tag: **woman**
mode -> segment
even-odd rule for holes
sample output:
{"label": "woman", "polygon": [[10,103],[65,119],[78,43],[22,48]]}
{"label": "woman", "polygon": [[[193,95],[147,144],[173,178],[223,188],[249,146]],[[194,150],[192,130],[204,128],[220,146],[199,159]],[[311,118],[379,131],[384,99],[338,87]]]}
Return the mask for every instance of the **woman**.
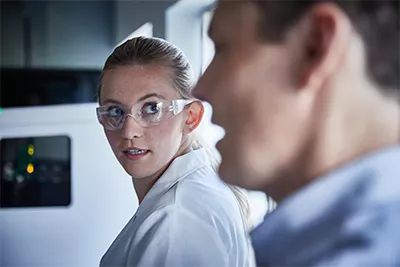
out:
{"label": "woman", "polygon": [[97,110],[99,121],[103,125],[107,139],[116,157],[125,170],[132,178],[135,190],[139,200],[139,207],[135,214],[115,240],[101,260],[100,266],[249,266],[252,262],[246,229],[238,202],[233,193],[219,178],[211,165],[204,148],[200,147],[193,134],[201,121],[204,109],[201,102],[191,99],[191,91],[193,83],[190,66],[183,54],[178,48],[161,39],[140,37],[129,40],[114,50],[105,63],[99,86],[99,98],[100,106]]}

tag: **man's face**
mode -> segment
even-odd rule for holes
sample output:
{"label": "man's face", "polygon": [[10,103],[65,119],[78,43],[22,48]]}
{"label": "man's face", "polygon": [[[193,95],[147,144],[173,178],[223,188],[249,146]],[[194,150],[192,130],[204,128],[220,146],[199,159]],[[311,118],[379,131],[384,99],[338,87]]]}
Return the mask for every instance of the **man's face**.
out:
{"label": "man's face", "polygon": [[310,111],[306,108],[307,96],[299,90],[298,85],[299,74],[296,67],[301,58],[297,48],[293,41],[285,41],[273,44],[261,40],[259,25],[259,12],[255,3],[248,1],[220,1],[212,21],[210,29],[210,36],[214,41],[216,52],[213,60],[194,91],[195,96],[211,103],[213,107],[213,116],[212,121],[225,129],[227,135],[216,145],[222,156],[222,163],[219,170],[220,176],[224,181],[250,189],[258,190],[263,189],[273,183],[288,171],[301,154],[305,140],[306,132],[310,122],[307,118]]}

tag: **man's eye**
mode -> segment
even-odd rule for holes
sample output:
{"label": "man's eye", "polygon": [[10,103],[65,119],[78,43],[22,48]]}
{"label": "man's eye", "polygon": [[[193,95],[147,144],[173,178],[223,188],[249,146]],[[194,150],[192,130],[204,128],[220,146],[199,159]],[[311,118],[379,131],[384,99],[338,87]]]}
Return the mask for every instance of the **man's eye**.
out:
{"label": "man's eye", "polygon": [[108,116],[113,117],[118,117],[123,116],[124,112],[123,109],[122,109],[118,107],[111,107],[107,109],[107,112]]}
{"label": "man's eye", "polygon": [[160,111],[162,107],[162,103],[160,102],[150,102],[145,104],[144,104],[142,108],[142,114],[150,115],[152,114],[156,114]]}

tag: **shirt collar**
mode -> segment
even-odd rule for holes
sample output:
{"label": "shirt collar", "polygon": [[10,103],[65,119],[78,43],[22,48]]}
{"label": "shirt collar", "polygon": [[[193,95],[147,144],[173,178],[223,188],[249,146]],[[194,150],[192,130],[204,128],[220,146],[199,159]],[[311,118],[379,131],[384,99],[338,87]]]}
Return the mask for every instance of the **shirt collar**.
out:
{"label": "shirt collar", "polygon": [[[395,170],[400,171],[400,166],[399,162],[400,156],[400,147],[386,148],[366,156],[351,163],[318,179],[314,182],[299,191],[285,200],[279,205],[282,211],[285,211],[286,215],[294,214],[294,212],[304,209],[304,205],[308,203],[312,204],[313,209],[303,218],[296,217],[297,222],[308,221],[319,214],[324,210],[328,209],[331,204],[336,201],[339,195],[345,195],[360,183],[374,185],[374,190],[377,191],[377,186],[399,181],[394,181],[389,178],[393,177],[391,172]],[[389,192],[385,192],[386,197],[397,196]],[[399,187],[394,190],[399,191]]]}
{"label": "shirt collar", "polygon": [[400,146],[390,148],[386,148],[355,161],[317,180],[285,199],[276,210],[266,216],[264,222],[251,233],[255,250],[267,257],[273,262],[275,258],[283,257],[279,251],[285,247],[286,253],[298,240],[293,240],[306,233],[309,239],[316,224],[328,231],[329,217],[336,212],[344,213],[353,211],[359,207],[373,203],[389,201],[400,198],[400,152]]}

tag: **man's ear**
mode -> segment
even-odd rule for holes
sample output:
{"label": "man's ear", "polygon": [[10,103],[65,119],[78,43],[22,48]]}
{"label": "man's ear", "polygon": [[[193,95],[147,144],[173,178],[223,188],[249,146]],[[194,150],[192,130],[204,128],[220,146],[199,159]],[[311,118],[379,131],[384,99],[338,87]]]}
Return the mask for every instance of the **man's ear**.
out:
{"label": "man's ear", "polygon": [[351,22],[344,12],[336,4],[330,3],[321,3],[313,6],[306,14],[305,19],[307,20],[305,32],[302,37],[304,45],[303,51],[305,64],[302,72],[300,82],[301,88],[320,88],[326,81],[332,75],[336,72],[346,52],[350,37],[351,29]]}
{"label": "man's ear", "polygon": [[194,102],[188,105],[187,110],[188,109],[187,113],[188,115],[186,121],[185,120],[184,131],[186,133],[190,133],[194,131],[199,125],[200,124],[203,117],[204,111],[204,107],[201,101],[194,101]]}

